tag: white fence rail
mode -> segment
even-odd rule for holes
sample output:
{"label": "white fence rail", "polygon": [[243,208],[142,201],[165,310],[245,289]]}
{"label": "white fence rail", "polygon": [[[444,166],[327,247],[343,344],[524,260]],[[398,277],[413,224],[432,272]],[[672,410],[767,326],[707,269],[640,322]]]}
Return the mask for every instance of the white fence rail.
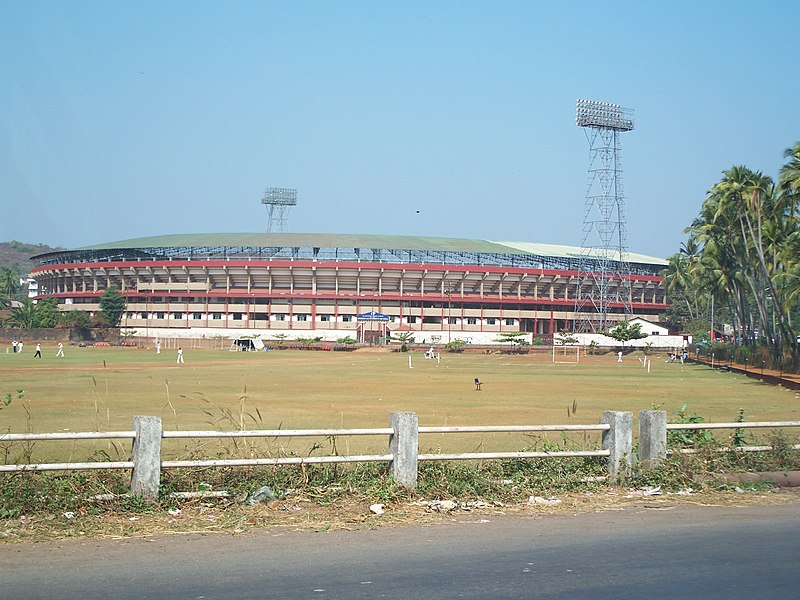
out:
{"label": "white fence rail", "polygon": [[[681,430],[744,429],[755,429],[759,428],[778,429],[800,427],[800,421],[780,421],[776,422],[743,422],[719,423],[666,424],[666,430]],[[732,447],[724,446],[719,448],[719,451],[756,452],[772,451],[772,446],[768,445],[749,445]],[[693,454],[698,451],[693,448],[683,448],[677,451],[683,454]],[[800,444],[791,444],[790,447],[795,450],[800,450]]]}
{"label": "white fence rail", "polygon": [[[483,460],[533,458],[605,457],[610,477],[615,478],[637,460],[632,451],[632,412],[603,412],[599,424],[575,425],[453,426],[441,427],[419,427],[417,414],[411,413],[391,413],[389,428],[283,430],[195,431],[163,431],[160,417],[134,417],[133,431],[0,434],[0,444],[46,440],[129,439],[133,442],[131,461],[18,464],[0,465],[0,472],[111,469],[132,469],[132,492],[152,499],[157,496],[161,468],[252,466],[382,462],[388,463],[392,476],[401,484],[411,488],[416,486],[418,461]],[[161,460],[162,441],[166,439],[330,437],[342,436],[388,436],[388,453],[372,455],[287,457],[237,459]],[[419,436],[431,434],[486,433],[526,433],[530,432],[599,432],[602,436],[601,449],[589,450],[489,452],[419,454]],[[647,468],[654,468],[667,454],[667,431],[692,430],[763,428],[778,429],[800,427],[800,421],[666,424],[666,411],[641,411],[639,419],[639,461]],[[743,446],[734,449],[738,451],[769,451],[772,446]],[[694,452],[691,448],[680,452]],[[800,449],[799,443],[791,448]]]}

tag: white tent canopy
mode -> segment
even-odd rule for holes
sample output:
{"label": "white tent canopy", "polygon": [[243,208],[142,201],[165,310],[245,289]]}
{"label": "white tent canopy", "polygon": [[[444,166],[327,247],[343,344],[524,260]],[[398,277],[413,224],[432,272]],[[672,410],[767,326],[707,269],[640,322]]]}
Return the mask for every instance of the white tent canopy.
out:
{"label": "white tent canopy", "polygon": [[242,337],[237,338],[233,338],[231,346],[229,350],[232,351],[260,351],[264,349],[264,344],[262,340],[258,338]]}

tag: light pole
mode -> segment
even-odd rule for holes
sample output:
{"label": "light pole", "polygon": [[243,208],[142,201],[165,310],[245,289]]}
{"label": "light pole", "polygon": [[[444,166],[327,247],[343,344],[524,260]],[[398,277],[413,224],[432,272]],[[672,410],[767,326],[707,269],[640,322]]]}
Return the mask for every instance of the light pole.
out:
{"label": "light pole", "polygon": [[447,288],[443,291],[447,296],[448,300],[447,321],[447,330],[448,334],[447,339],[447,343],[451,343],[451,298],[452,290]]}

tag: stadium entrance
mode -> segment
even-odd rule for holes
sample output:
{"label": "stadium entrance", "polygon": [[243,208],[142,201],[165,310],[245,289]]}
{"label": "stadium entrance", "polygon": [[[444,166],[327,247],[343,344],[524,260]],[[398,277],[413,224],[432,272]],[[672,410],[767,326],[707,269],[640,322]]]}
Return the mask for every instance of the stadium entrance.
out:
{"label": "stadium entrance", "polygon": [[362,343],[373,345],[384,345],[387,335],[387,323],[392,319],[387,315],[371,311],[357,315],[359,340]]}

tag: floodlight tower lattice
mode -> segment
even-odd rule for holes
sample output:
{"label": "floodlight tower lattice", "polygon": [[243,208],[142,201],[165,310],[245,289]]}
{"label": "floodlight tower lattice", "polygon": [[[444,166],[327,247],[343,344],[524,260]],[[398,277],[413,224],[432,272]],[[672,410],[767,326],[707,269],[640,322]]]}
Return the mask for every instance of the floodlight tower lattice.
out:
{"label": "floodlight tower lattice", "polygon": [[576,125],[584,129],[590,150],[582,234],[580,268],[577,281],[574,332],[603,332],[614,323],[608,317],[612,311],[621,312],[627,320],[632,314],[632,301],[621,163],[621,134],[634,129],[633,110],[614,104],[578,98],[576,108]]}
{"label": "floodlight tower lattice", "polygon": [[290,188],[268,187],[265,191],[261,203],[267,206],[268,217],[267,226],[267,232],[285,231],[288,221],[288,213],[291,207],[297,205],[297,190]]}

